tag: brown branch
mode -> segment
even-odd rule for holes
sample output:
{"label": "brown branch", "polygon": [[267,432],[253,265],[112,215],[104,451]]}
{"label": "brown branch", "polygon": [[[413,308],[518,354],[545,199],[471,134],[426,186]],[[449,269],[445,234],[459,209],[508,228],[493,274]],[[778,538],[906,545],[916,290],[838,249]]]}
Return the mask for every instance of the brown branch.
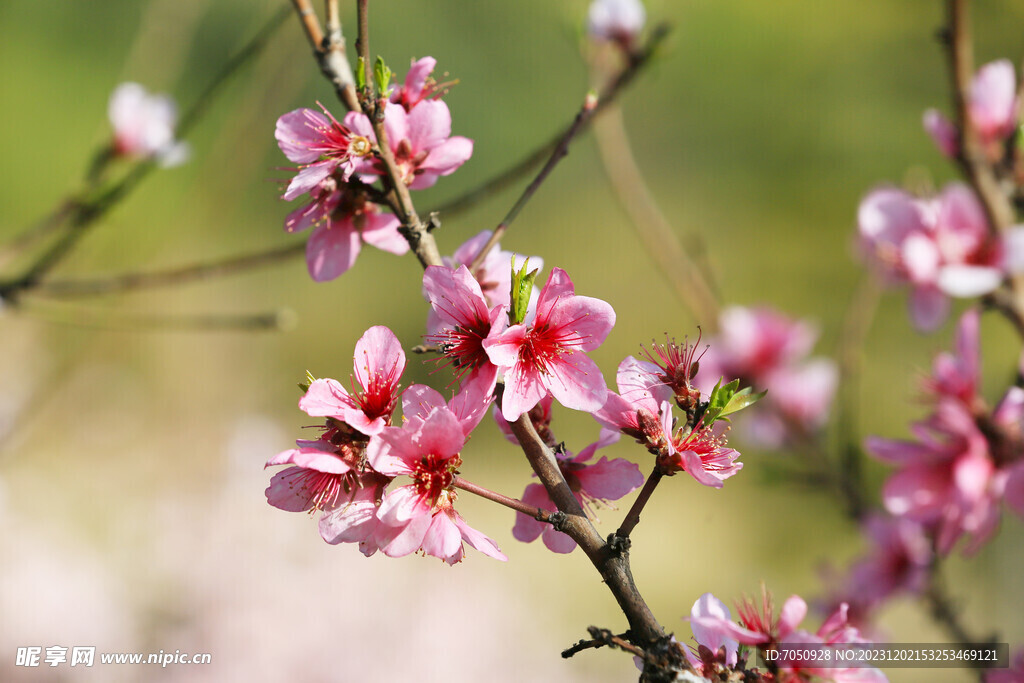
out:
{"label": "brown branch", "polygon": [[480,250],[469,267],[470,272],[474,272],[480,268],[487,255],[500,240],[509,226],[543,183],[560,160],[568,155],[568,147],[572,140],[582,129],[584,125],[594,113],[597,103],[596,99],[592,94],[588,94],[583,105],[574,120],[552,152],[547,162],[531,183],[526,188],[495,230],[487,242]]}
{"label": "brown branch", "polygon": [[[938,560],[935,560],[930,568],[929,582],[922,596],[926,603],[934,619],[945,629],[952,639],[958,643],[987,646],[995,643],[997,639],[993,637],[986,640],[973,637],[961,622],[958,610],[952,599],[945,592],[939,574]],[[970,660],[966,663],[971,667],[979,670],[979,681],[985,682],[984,670],[993,663],[977,660]]]}
{"label": "brown branch", "polygon": [[[388,142],[384,122],[384,99],[375,99],[363,108],[370,121],[377,139],[377,151],[384,167],[385,173],[384,179],[390,196],[390,206],[403,225],[403,233],[424,269],[430,265],[444,265],[436,244],[427,224],[422,222],[416,212],[407,186],[398,168]],[[371,74],[368,29],[368,0],[358,0],[357,9],[358,33],[356,44],[359,55],[363,61],[368,87],[372,93],[374,88]]]}
{"label": "brown branch", "polygon": [[652,473],[648,478],[620,526],[616,532],[617,536],[623,539],[628,538],[631,532],[639,522],[641,513],[651,496],[663,477],[663,473],[660,468],[656,465]]}
{"label": "brown branch", "polygon": [[340,101],[351,111],[362,111],[355,89],[355,79],[346,52],[346,46],[343,34],[336,0],[327,0],[327,34],[324,33],[313,8],[308,0],[291,0],[294,6],[318,64],[324,76],[331,82]]}
{"label": "brown branch", "polygon": [[637,589],[630,570],[627,553],[614,551],[603,541],[564,479],[554,454],[537,433],[528,415],[524,414],[510,425],[530,464],[559,510],[567,515],[560,529],[572,538],[584,551],[611,591],[629,623],[631,637],[636,644],[647,645],[665,639],[665,633]]}

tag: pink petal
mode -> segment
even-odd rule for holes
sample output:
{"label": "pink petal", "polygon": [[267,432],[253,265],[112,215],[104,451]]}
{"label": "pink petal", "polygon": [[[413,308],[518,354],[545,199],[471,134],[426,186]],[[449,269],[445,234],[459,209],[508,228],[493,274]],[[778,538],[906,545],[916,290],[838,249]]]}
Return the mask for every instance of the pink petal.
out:
{"label": "pink petal", "polygon": [[396,150],[400,142],[409,138],[409,129],[408,116],[404,108],[399,104],[388,103],[385,107],[385,118],[384,122],[387,139],[392,151]]}
{"label": "pink petal", "polygon": [[621,459],[609,460],[603,456],[598,462],[577,471],[576,475],[582,486],[583,491],[596,498],[607,500],[617,500],[643,485],[644,477],[637,464]]}
{"label": "pink petal", "polygon": [[432,148],[424,161],[418,166],[423,173],[435,173],[442,176],[450,175],[470,159],[473,153],[473,140],[460,136],[456,136],[443,141]]}
{"label": "pink petal", "polygon": [[430,454],[443,458],[449,458],[458,454],[465,444],[465,438],[458,420],[454,414],[445,407],[433,409],[427,417],[417,428],[414,434],[413,439],[420,455]]}
{"label": "pink petal", "polygon": [[289,201],[313,190],[332,173],[337,164],[332,161],[328,160],[315,163],[301,169],[291,181],[281,199]]}
{"label": "pink petal", "polygon": [[734,639],[729,637],[719,628],[709,628],[707,624],[697,621],[701,617],[716,617],[721,620],[727,622],[731,620],[731,615],[727,606],[709,592],[702,595],[694,604],[691,610],[691,627],[695,639],[698,643],[707,647],[713,652],[718,652],[719,648],[725,645],[727,665],[735,664],[738,651],[738,642]]}
{"label": "pink petal", "polygon": [[[414,155],[423,151],[430,151],[447,140],[451,134],[451,117],[448,107],[442,100],[430,100],[419,103],[407,116],[407,132],[399,137],[393,139],[394,143],[406,137],[412,145]],[[391,117],[391,107],[398,107],[404,113],[404,109],[398,106],[389,104],[387,116]],[[448,173],[455,171],[453,167]],[[391,135],[391,129],[387,132]]]}
{"label": "pink petal", "polygon": [[566,332],[570,331],[581,340],[579,347],[582,351],[592,351],[600,346],[614,326],[616,318],[613,308],[607,303],[596,298],[581,296],[570,296],[561,300],[551,308],[547,323],[552,327]]}
{"label": "pink petal", "polygon": [[892,475],[883,487],[883,499],[885,507],[893,516],[905,515],[915,521],[926,523],[934,521],[941,513],[951,492],[950,482],[948,473],[937,467],[908,467]]}
{"label": "pink petal", "polygon": [[661,403],[673,398],[673,390],[659,378],[660,369],[652,363],[629,356],[619,364],[617,371],[617,385],[622,398],[636,409],[645,408],[653,414],[657,414]]}
{"label": "pink petal", "polygon": [[490,336],[482,341],[482,345],[492,363],[502,368],[511,368],[519,363],[519,352],[529,329],[521,323],[510,327],[503,332],[496,336]]}
{"label": "pink petal", "polygon": [[942,267],[938,272],[937,285],[946,295],[963,298],[971,298],[978,297],[993,291],[1000,285],[1003,279],[1003,274],[998,268],[963,264],[954,264]]}
{"label": "pink petal", "polygon": [[324,282],[332,280],[343,274],[354,265],[360,251],[360,241],[358,233],[353,229],[350,220],[330,221],[319,226],[313,231],[306,245],[306,256],[308,271],[313,280],[317,282]]}
{"label": "pink petal", "polygon": [[482,553],[492,558],[502,561],[507,561],[507,557],[502,553],[494,541],[485,535],[470,526],[456,513],[454,521],[460,532],[463,539],[471,546]]}
{"label": "pink petal", "polygon": [[316,199],[288,213],[284,223],[286,232],[291,233],[299,232],[303,231],[327,217],[329,213],[324,210],[324,204]]}
{"label": "pink petal", "polygon": [[316,131],[316,127],[328,127],[332,124],[323,114],[307,108],[302,108],[294,110],[279,117],[276,124],[275,137],[281,150],[290,161],[300,164],[309,164],[318,160],[321,152],[311,150],[310,146],[319,142],[321,136]]}
{"label": "pink petal", "polygon": [[415,552],[421,548],[423,541],[432,521],[431,515],[425,514],[413,517],[408,524],[397,527],[388,527],[378,528],[375,535],[382,551],[390,557],[401,557]]}
{"label": "pink petal", "polygon": [[1015,122],[1017,106],[1016,97],[1016,81],[1014,64],[1007,59],[1003,59],[986,64],[980,68],[972,81],[969,94],[969,109],[972,121],[983,137],[1002,137],[1012,132]]}
{"label": "pink petal", "polygon": [[695,624],[706,629],[719,632],[722,636],[733,639],[741,643],[750,645],[771,642],[771,636],[744,628],[730,620],[715,616],[696,616],[691,618],[691,627]]}
{"label": "pink petal", "polygon": [[[522,542],[530,543],[540,536],[549,525],[521,512],[516,512],[515,521],[512,532],[514,538]],[[527,485],[522,498],[523,502],[548,511],[554,511],[556,507],[548,495],[543,485],[536,483]]]}
{"label": "pink petal", "polygon": [[911,195],[901,190],[893,188],[880,188],[871,192],[862,200],[858,210],[858,225],[861,237],[873,244],[880,241],[899,243],[908,233],[925,230],[919,206]]}
{"label": "pink petal", "polygon": [[541,291],[537,306],[536,320],[540,322],[546,322],[550,314],[552,306],[561,298],[566,298],[574,295],[574,286],[567,273],[560,268],[553,268],[546,283]]}
{"label": "pink petal", "polygon": [[524,413],[531,409],[546,395],[547,391],[541,375],[535,368],[526,367],[525,364],[518,364],[506,371],[505,380],[505,387],[502,400],[502,415],[509,422],[514,422]]}
{"label": "pink petal", "polygon": [[806,616],[807,612],[807,604],[802,598],[797,595],[791,595],[783,605],[779,617],[779,636],[783,638],[796,629]]}
{"label": "pink petal", "polygon": [[722,480],[705,469],[703,462],[699,455],[690,450],[686,450],[679,453],[682,458],[685,470],[699,483],[703,485],[715,488],[722,488],[724,484]]}
{"label": "pink petal", "polygon": [[407,74],[404,84],[407,99],[414,101],[418,100],[421,94],[427,78],[432,72],[436,65],[436,60],[432,57],[428,56],[413,62]]}
{"label": "pink petal", "polygon": [[423,288],[431,304],[443,321],[454,327],[473,329],[479,327],[479,322],[488,321],[490,315],[479,284],[466,267],[462,265],[455,271],[443,266],[428,266],[424,271]]}
{"label": "pink petal", "polygon": [[923,123],[924,128],[942,154],[948,158],[954,158],[958,152],[958,132],[953,123],[941,113],[934,109],[929,109],[924,112]]}
{"label": "pink petal", "polygon": [[548,528],[544,530],[542,537],[542,541],[547,548],[553,552],[561,554],[566,554],[570,553],[577,547],[577,543],[569,536],[563,532],[558,531],[548,525]]}
{"label": "pink petal", "polygon": [[547,375],[540,375],[540,380],[558,401],[567,408],[594,413],[602,408],[607,394],[607,388],[604,378],[595,362],[583,353],[575,351],[568,351],[561,354],[552,364]]}
{"label": "pink petal", "polygon": [[367,447],[366,456],[372,468],[379,473],[392,477],[412,472],[412,463],[422,455],[412,441],[413,430],[394,427],[385,427],[371,438]]}
{"label": "pink petal", "polygon": [[355,134],[370,139],[373,143],[377,142],[375,133],[371,124],[368,118],[365,114],[353,112],[350,112],[344,117],[343,124]]}
{"label": "pink petal", "polygon": [[398,526],[419,515],[429,516],[431,509],[423,500],[423,496],[419,494],[415,485],[412,484],[396,488],[384,497],[377,511],[377,516],[380,521],[389,526]]}
{"label": "pink petal", "polygon": [[363,225],[360,231],[363,241],[377,248],[394,254],[401,255],[409,251],[409,242],[399,233],[400,222],[398,218],[392,214],[367,212],[363,214]]}
{"label": "pink petal", "polygon": [[333,379],[323,378],[314,381],[299,402],[298,407],[309,415],[316,417],[333,417],[337,419],[343,419],[344,412],[352,405],[352,400],[348,393],[340,383]]}
{"label": "pink petal", "polygon": [[395,388],[406,364],[406,359],[403,348],[394,333],[385,326],[373,326],[367,330],[357,342],[354,357],[354,373],[359,384],[369,392],[373,387],[380,391],[391,390]]}
{"label": "pink petal", "polygon": [[485,416],[492,401],[497,378],[498,368],[492,364],[486,364],[472,371],[463,383],[462,390],[452,398],[449,404],[449,408],[457,417],[463,432],[467,437]]}
{"label": "pink petal", "polygon": [[931,287],[921,287],[913,289],[908,300],[909,310],[912,321],[917,329],[924,332],[936,330],[944,321],[948,315],[949,309],[949,300],[941,290]]}
{"label": "pink petal", "polygon": [[419,384],[413,384],[404,391],[402,397],[402,403],[403,415],[406,420],[417,419],[423,420],[434,408],[446,407],[446,403],[442,395],[430,387]]}
{"label": "pink petal", "polygon": [[335,454],[314,448],[291,449],[280,454],[267,463],[268,465],[293,464],[301,468],[314,470],[321,472],[335,474],[342,474],[349,471],[351,467]]}
{"label": "pink petal", "polygon": [[1005,483],[1004,494],[1005,499],[1010,508],[1020,517],[1024,518],[1024,463],[1018,463],[1009,470]]}
{"label": "pink petal", "polygon": [[309,491],[304,488],[295,486],[294,478],[303,474],[305,468],[297,467],[291,467],[278,472],[271,478],[269,487],[264,491],[269,504],[281,510],[292,512],[300,512],[308,510],[312,507],[313,502]]}
{"label": "pink petal", "polygon": [[376,493],[375,488],[361,488],[356,493],[352,501],[326,513],[321,517],[319,524],[319,530],[323,539],[328,543],[333,544],[348,542],[359,542],[365,540],[374,530],[379,522],[376,516],[377,507],[374,500]]}
{"label": "pink petal", "polygon": [[460,550],[462,546],[462,537],[458,527],[446,513],[442,511],[434,514],[429,527],[423,539],[421,547],[425,554],[445,559],[455,556]]}

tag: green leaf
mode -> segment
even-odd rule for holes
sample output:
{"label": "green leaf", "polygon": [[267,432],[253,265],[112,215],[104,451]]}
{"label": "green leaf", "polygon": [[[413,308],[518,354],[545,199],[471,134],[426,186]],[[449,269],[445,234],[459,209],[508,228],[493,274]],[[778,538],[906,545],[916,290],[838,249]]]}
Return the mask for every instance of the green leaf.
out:
{"label": "green leaf", "polygon": [[709,397],[708,404],[703,416],[704,426],[710,426],[720,417],[731,399],[737,393],[740,380],[736,379],[723,386],[721,378],[716,384]]}
{"label": "green leaf", "polygon": [[374,66],[374,77],[378,92],[382,96],[387,96],[391,80],[393,73],[385,63],[382,57],[377,56]]}
{"label": "green leaf", "polygon": [[746,387],[731,398],[721,413],[720,417],[723,418],[728,415],[735,413],[743,409],[748,407],[762,398],[767,394],[767,390],[754,394],[751,387]]}
{"label": "green leaf", "polygon": [[355,76],[357,89],[361,91],[365,89],[367,85],[366,80],[365,62],[363,58],[359,56],[356,70],[355,71]]}
{"label": "green leaf", "polygon": [[510,325],[522,323],[526,316],[535,280],[539,270],[535,269],[531,272],[527,272],[529,260],[528,257],[517,274],[513,256],[512,261],[511,307],[508,313]]}

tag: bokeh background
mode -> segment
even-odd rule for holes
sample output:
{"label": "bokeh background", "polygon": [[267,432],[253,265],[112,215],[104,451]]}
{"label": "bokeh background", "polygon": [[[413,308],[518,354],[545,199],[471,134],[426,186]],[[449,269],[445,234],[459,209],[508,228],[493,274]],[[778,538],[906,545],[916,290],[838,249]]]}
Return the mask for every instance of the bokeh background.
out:
{"label": "bokeh background", "polygon": [[[221,280],[35,310],[0,310],[0,674],[4,680],[530,680],[623,681],[636,676],[630,658],[601,649],[562,662],[558,654],[593,626],[625,627],[612,599],[583,555],[558,556],[511,539],[512,513],[463,494],[459,505],[470,522],[496,539],[511,560],[500,564],[473,552],[456,568],[422,557],[364,559],[353,547],[324,545],[312,520],[267,506],[265,459],[290,445],[310,420],[295,407],[303,373],[348,379],[354,342],[370,325],[387,324],[410,348],[420,340],[426,315],[416,261],[367,249],[349,274],[328,284],[312,283],[301,260]],[[863,274],[851,247],[857,201],[881,182],[940,186],[955,176],[920,128],[922,110],[949,102],[944,57],[935,38],[942,4],[920,0],[841,3],[649,0],[649,17],[675,26],[667,50],[620,102],[635,152],[652,192],[678,232],[702,237],[726,303],[772,306],[816,322],[822,332],[816,353],[834,356],[844,315]],[[107,140],[106,100],[117,83],[134,79],[189,106],[221,65],[281,3],[264,0],[112,0],[96,3],[0,2],[0,207],[0,239],[18,234],[78,186],[93,152]],[[277,199],[285,162],[272,137],[278,115],[319,100],[339,111],[294,19],[223,91],[191,138],[195,157],[186,166],[156,173],[92,232],[55,276],[92,275],[175,265],[298,241],[281,230],[289,206]],[[589,83],[580,52],[585,2],[401,0],[371,4],[372,46],[403,77],[408,59],[430,54],[459,83],[447,97],[456,133],[475,139],[475,156],[463,169],[415,197],[421,212],[465,190],[547,139],[573,116]],[[685,615],[706,590],[730,603],[766,583],[778,598],[821,595],[820,571],[827,561],[840,566],[864,548],[834,497],[777,477],[779,457],[747,445],[742,473],[716,492],[681,476],[663,483],[634,535],[633,566],[638,584],[664,625],[689,639]],[[568,270],[581,293],[611,302],[619,324],[595,357],[612,383],[617,362],[656,336],[693,334],[696,324],[642,250],[608,186],[591,134],[586,134],[520,217],[502,244]],[[917,385],[936,351],[949,346],[952,324],[928,338],[911,331],[902,292],[884,294],[866,344],[859,402],[862,431],[896,437],[924,413]],[[1022,524],[1008,516],[997,538],[973,558],[947,562],[948,585],[973,631],[1024,644],[1021,597]],[[100,651],[210,652],[212,666],[14,669],[15,649],[27,645],[96,645]],[[260,312],[284,308],[296,313],[295,329],[282,333],[176,331],[136,325],[114,331],[85,324],[108,315]],[[524,459],[485,422],[464,455],[464,476],[516,496],[528,481]],[[1024,5],[1006,0],[979,4],[975,14],[978,61],[1021,57]],[[443,253],[501,220],[518,187],[445,221],[437,236]],[[986,394],[995,399],[1011,375],[1017,350],[1002,320],[984,320]],[[894,641],[945,641],[920,605],[900,600],[881,619]],[[597,436],[589,416],[559,411],[556,432],[575,450]],[[969,681],[967,671],[896,671],[892,681]],[[445,382],[413,356],[405,382]],[[640,449],[624,441],[607,452],[648,465]],[[610,533],[625,512],[603,511],[602,529]],[[886,472],[870,463],[869,477],[877,486]],[[344,1],[344,22],[354,25],[354,8]]]}

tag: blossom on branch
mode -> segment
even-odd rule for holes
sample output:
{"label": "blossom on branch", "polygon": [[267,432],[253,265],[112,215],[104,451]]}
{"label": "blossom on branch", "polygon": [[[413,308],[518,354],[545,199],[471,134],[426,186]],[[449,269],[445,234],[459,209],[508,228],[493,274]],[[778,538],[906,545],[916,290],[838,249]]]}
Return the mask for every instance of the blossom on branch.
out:
{"label": "blossom on branch", "polygon": [[340,182],[347,182],[356,168],[358,160],[372,153],[370,141],[364,136],[354,134],[350,128],[340,123],[324,108],[322,113],[306,108],[301,108],[283,115],[277,121],[275,135],[281,150],[290,161],[300,164],[299,172],[291,181],[282,198],[289,201],[314,190],[326,179],[337,171],[341,172]]}
{"label": "blossom on branch", "polygon": [[155,157],[160,164],[166,167],[175,166],[185,162],[189,155],[189,147],[186,143],[175,140],[174,128],[177,122],[177,108],[173,100],[168,95],[151,95],[140,84],[128,82],[119,85],[112,94],[108,106],[108,115],[114,131],[114,138],[112,148],[115,155],[144,158]]}
{"label": "blossom on branch", "polygon": [[601,408],[605,400],[607,387],[599,368],[585,353],[600,346],[614,325],[615,313],[611,306],[602,300],[576,295],[572,282],[565,270],[554,268],[539,296],[536,315],[532,324],[519,323],[511,326],[499,335],[485,339],[483,345],[492,362],[505,372],[505,387],[502,400],[502,412],[505,419],[512,422],[531,409],[549,392],[563,405],[571,409],[593,412]]}
{"label": "blossom on branch", "polygon": [[1007,253],[1008,242],[991,234],[983,207],[972,190],[961,183],[951,183],[937,197],[929,199],[917,198],[899,189],[883,188],[874,190],[863,199],[858,210],[858,221],[861,244],[866,257],[885,282],[894,285],[908,285],[911,289],[909,304],[911,318],[918,329],[928,331],[935,329],[945,320],[949,308],[948,297],[976,297],[997,289],[1008,271],[1015,269],[1019,258],[1015,253]]}
{"label": "blossom on branch", "polygon": [[371,541],[388,556],[399,557],[421,550],[424,554],[438,557],[451,564],[459,562],[464,554],[463,541],[489,556],[501,560],[507,560],[492,540],[468,525],[454,509],[457,494],[453,485],[461,460],[460,453],[467,440],[460,419],[447,407],[439,406],[432,409],[424,416],[409,421],[402,427],[387,427],[371,441],[366,455],[374,470],[389,477],[408,476],[413,483],[390,490],[382,500],[377,516],[380,522]]}
{"label": "blossom on branch", "polygon": [[[452,174],[473,155],[473,140],[460,136],[451,136],[451,115],[446,104],[439,100],[423,100],[408,112],[401,104],[386,103],[384,124],[389,146],[403,182],[411,189],[424,189],[434,185],[439,177]],[[346,126],[377,145],[377,139],[369,118],[363,113],[349,112],[344,119]],[[384,169],[380,161],[372,158],[363,158],[356,165],[356,172],[369,176],[384,175]]]}
{"label": "blossom on branch", "polygon": [[646,19],[645,8],[640,0],[594,0],[588,9],[587,24],[587,30],[590,36],[600,39],[615,41],[628,48],[642,29]]}
{"label": "blossom on branch", "polygon": [[[561,472],[574,496],[580,503],[590,518],[596,521],[593,506],[619,499],[643,485],[644,478],[636,464],[623,459],[609,459],[605,457],[596,462],[590,462],[596,454],[597,450],[618,440],[618,434],[603,430],[599,440],[585,447],[575,456],[563,448],[556,450],[555,454]],[[566,534],[557,530],[550,524],[541,522],[521,512],[516,512],[516,520],[513,529],[513,535],[518,541],[531,542],[540,536],[546,547],[557,553],[568,553],[576,548],[577,543]],[[523,502],[550,511],[557,509],[544,486],[538,482],[527,485],[522,498]],[[500,424],[503,418],[496,414]]]}
{"label": "blossom on branch", "polygon": [[[972,80],[967,95],[967,113],[971,124],[976,130],[983,148],[997,160],[1002,156],[1001,143],[1012,134],[1016,127],[1019,107],[1015,70],[1011,60],[1003,59],[986,64],[980,68]],[[923,121],[924,127],[942,153],[948,157],[956,157],[959,153],[958,139],[959,133],[955,125],[936,109],[929,109],[924,114]]]}
{"label": "blossom on branch", "polygon": [[406,111],[410,111],[422,101],[440,97],[442,93],[438,89],[436,82],[430,75],[436,66],[436,59],[428,56],[412,62],[403,85],[392,90],[389,98],[390,102],[402,105]]}
{"label": "blossom on branch", "polygon": [[332,379],[316,379],[299,402],[299,407],[311,416],[325,416],[344,422],[356,430],[368,436],[379,434],[390,422],[399,397],[399,381],[404,370],[406,361],[404,352],[397,338],[392,331],[383,325],[369,328],[356,343],[354,361],[354,381],[358,383],[358,390],[355,386],[348,392],[340,383]]}
{"label": "blossom on branch", "polygon": [[379,206],[369,201],[362,189],[354,185],[340,185],[330,175],[310,191],[311,202],[290,213],[285,221],[285,231],[296,232],[315,226],[306,246],[307,268],[313,280],[319,282],[331,281],[343,274],[354,265],[364,243],[400,256],[409,250],[409,244],[399,231],[400,221],[392,214],[382,212]]}

